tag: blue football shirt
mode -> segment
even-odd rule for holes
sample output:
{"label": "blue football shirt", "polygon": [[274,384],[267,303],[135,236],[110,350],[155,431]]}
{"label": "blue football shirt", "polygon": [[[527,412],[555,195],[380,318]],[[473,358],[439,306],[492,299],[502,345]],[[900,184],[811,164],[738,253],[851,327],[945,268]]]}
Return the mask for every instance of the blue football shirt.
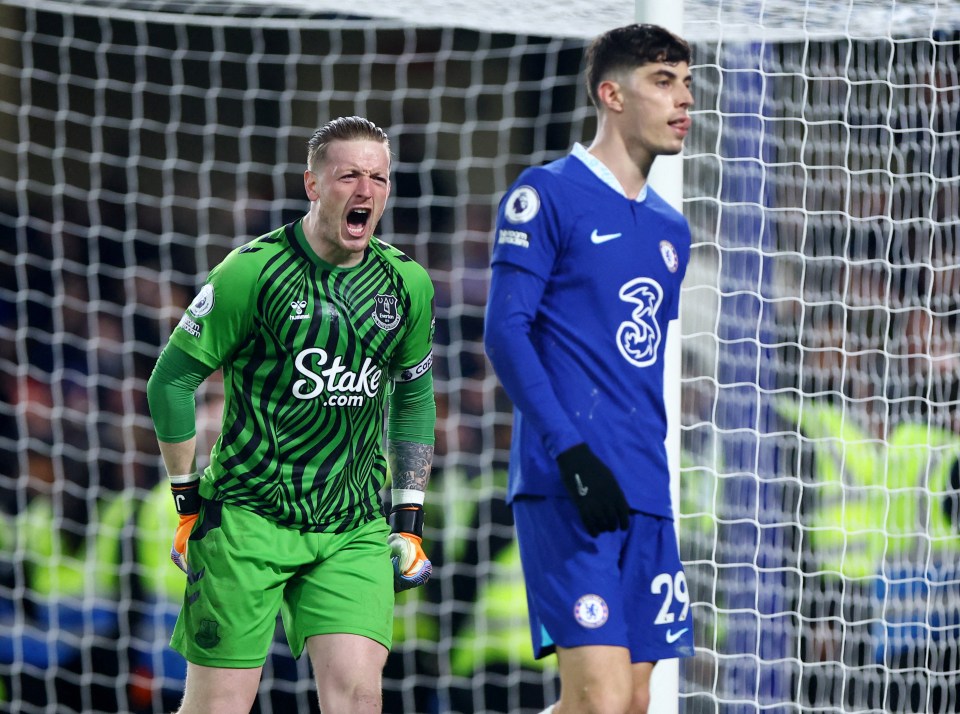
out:
{"label": "blue football shirt", "polygon": [[[669,321],[677,317],[681,286],[690,254],[690,231],[685,218],[647,186],[635,201],[627,197],[613,175],[579,144],[568,157],[524,171],[500,202],[493,254],[494,287],[499,269],[520,268],[512,272],[538,283],[543,293],[528,330],[533,349],[524,353],[525,358],[536,356],[533,364],[511,365],[512,374],[543,370],[563,413],[532,421],[516,408],[511,449],[509,495],[566,495],[555,460],[556,452],[584,440],[617,477],[632,509],[672,519],[665,440],[667,424],[663,394],[664,352]],[[526,379],[501,380],[514,403],[537,404],[544,394],[520,394]],[[491,293],[488,328],[496,329],[497,307],[507,297]],[[497,360],[518,359],[508,351]],[[534,422],[544,428],[558,433],[541,433]]]}

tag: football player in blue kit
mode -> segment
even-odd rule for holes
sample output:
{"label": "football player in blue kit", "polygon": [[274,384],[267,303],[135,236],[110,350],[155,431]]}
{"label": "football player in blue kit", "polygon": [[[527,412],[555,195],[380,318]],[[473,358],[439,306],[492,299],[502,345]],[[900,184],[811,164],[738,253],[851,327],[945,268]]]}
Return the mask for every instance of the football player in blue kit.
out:
{"label": "football player in blue kit", "polygon": [[665,440],[668,422],[664,402],[664,351],[669,321],[678,317],[680,290],[690,254],[690,229],[684,217],[649,187],[647,179],[656,156],[679,154],[690,127],[690,48],[683,39],[655,25],[633,25],[610,30],[593,41],[586,53],[587,88],[598,113],[597,133],[588,147],[577,144],[569,155],[546,165],[525,170],[505,194],[498,211],[484,347],[515,408],[507,495],[513,508],[528,595],[531,632],[537,657],[557,652],[561,684],[561,699],[548,710],[560,714],[636,714],[648,710],[652,669],[658,660],[693,655],[693,634],[689,598],[675,535]]}

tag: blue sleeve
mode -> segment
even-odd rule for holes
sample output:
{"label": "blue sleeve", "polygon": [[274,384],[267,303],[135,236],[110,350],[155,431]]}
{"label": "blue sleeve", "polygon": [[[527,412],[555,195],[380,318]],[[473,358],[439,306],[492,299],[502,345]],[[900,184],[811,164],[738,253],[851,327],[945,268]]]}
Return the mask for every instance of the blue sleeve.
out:
{"label": "blue sleeve", "polygon": [[486,313],[484,342],[486,352],[503,386],[514,405],[542,437],[549,453],[555,457],[566,449],[584,441],[568,418],[555,393],[551,382],[530,336],[530,331],[546,286],[544,279],[528,271],[507,263],[494,263]]}
{"label": "blue sleeve", "polygon": [[503,263],[509,263],[545,280],[550,277],[561,250],[562,234],[557,207],[565,207],[560,190],[550,173],[539,167],[524,171],[514,186],[501,200],[498,209],[494,247],[491,261],[494,266]]}

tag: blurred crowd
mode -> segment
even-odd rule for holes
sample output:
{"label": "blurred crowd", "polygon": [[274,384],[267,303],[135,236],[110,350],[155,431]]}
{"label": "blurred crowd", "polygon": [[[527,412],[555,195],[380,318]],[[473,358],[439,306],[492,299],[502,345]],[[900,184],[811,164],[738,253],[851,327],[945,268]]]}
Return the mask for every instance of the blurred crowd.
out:
{"label": "blurred crowd", "polygon": [[[708,304],[713,273],[743,259],[711,219],[698,216],[696,198],[713,195],[704,184],[685,187],[695,243],[685,305],[681,441],[680,537],[697,625],[697,654],[681,668],[686,712],[715,712],[717,699],[739,698],[737,657],[758,658],[763,643],[740,647],[736,631],[744,606],[755,620],[756,594],[736,578],[762,560],[741,538],[743,526],[776,534],[774,552],[761,553],[784,587],[785,647],[775,666],[787,669],[786,698],[802,710],[960,712],[960,393],[960,95],[955,34],[937,40],[947,50],[931,62],[897,59],[917,72],[895,97],[810,96],[799,110],[784,99],[782,112],[809,113],[794,146],[785,120],[764,231],[773,232],[775,291],[753,283],[770,336],[761,362],[747,364],[756,382],[728,386],[719,376],[728,358],[718,326],[744,318]],[[183,663],[166,645],[182,594],[182,575],[166,558],[176,519],[158,454],[144,390],[158,352],[211,267],[232,247],[297,217],[304,207],[298,185],[261,173],[215,181],[201,201],[198,177],[184,177],[170,196],[151,195],[148,169],[128,169],[123,146],[110,148],[123,170],[105,164],[96,190],[41,189],[36,181],[0,201],[0,708],[17,701],[20,711],[171,711],[182,689]],[[471,109],[479,116],[512,111],[502,136],[425,111],[400,111],[406,131],[395,142],[398,173],[382,236],[428,267],[436,287],[437,445],[425,530],[437,574],[422,593],[399,600],[395,650],[385,672],[385,711],[538,711],[557,696],[551,664],[531,660],[511,515],[503,500],[511,408],[483,355],[482,334],[496,188],[457,197],[464,177],[450,178],[426,147],[436,141],[428,122],[448,130],[440,153],[484,145],[467,169],[506,186],[516,166],[489,158],[503,149],[550,159],[578,137],[578,124],[541,120],[539,89],[505,110],[491,95]],[[315,707],[304,662],[293,661],[279,639],[264,672],[271,684],[257,702],[257,711],[308,711]],[[222,386],[214,376],[198,393],[199,454],[207,453],[219,433]],[[719,407],[736,386],[767,411],[747,430],[718,427]],[[745,433],[770,450],[771,474],[749,471],[732,446]],[[702,162],[717,145],[707,110],[695,119],[688,162]],[[821,86],[876,93],[876,84],[845,81],[837,57],[819,67]],[[553,55],[531,38],[522,69],[537,88]],[[405,80],[432,86],[434,67],[424,60]],[[578,47],[563,47],[562,63],[572,78],[579,72]],[[371,100],[372,119],[389,129],[394,114]],[[558,82],[550,88],[558,107],[569,100]],[[829,125],[851,133],[814,138]],[[506,76],[509,57],[489,60]],[[749,509],[744,494],[767,497]],[[458,40],[481,46],[476,32]]]}

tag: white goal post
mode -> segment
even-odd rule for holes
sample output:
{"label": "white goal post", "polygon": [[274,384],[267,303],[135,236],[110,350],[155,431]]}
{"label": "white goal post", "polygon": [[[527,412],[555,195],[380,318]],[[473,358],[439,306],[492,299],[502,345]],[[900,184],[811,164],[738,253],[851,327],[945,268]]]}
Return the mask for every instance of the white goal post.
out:
{"label": "white goal post", "polygon": [[[437,454],[424,535],[436,572],[428,587],[398,598],[395,644],[384,677],[384,712],[536,714],[559,695],[555,662],[532,660],[512,520],[503,498],[512,414],[481,347],[493,218],[501,193],[524,167],[557,158],[591,135],[595,120],[582,83],[582,53],[591,36],[636,19],[661,23],[688,38],[694,49],[694,122],[682,158],[659,160],[652,181],[690,220],[694,245],[669,363],[677,521],[696,631],[696,657],[656,669],[654,714],[668,712],[957,711],[960,697],[960,234],[960,6],[936,0],[686,0],[682,3],[530,0],[355,0],[347,6],[325,0],[0,0],[0,709],[14,712],[171,711],[182,688],[183,664],[166,646],[184,585],[166,556],[174,523],[143,390],[159,349],[210,268],[237,244],[298,216],[306,207],[300,178],[308,135],[330,116],[364,114],[389,131],[394,155],[393,196],[378,233],[427,267],[437,287]],[[317,711],[308,665],[292,659],[279,635],[266,666],[257,711]],[[202,439],[208,448],[219,428],[220,395],[215,378],[198,395]]]}

